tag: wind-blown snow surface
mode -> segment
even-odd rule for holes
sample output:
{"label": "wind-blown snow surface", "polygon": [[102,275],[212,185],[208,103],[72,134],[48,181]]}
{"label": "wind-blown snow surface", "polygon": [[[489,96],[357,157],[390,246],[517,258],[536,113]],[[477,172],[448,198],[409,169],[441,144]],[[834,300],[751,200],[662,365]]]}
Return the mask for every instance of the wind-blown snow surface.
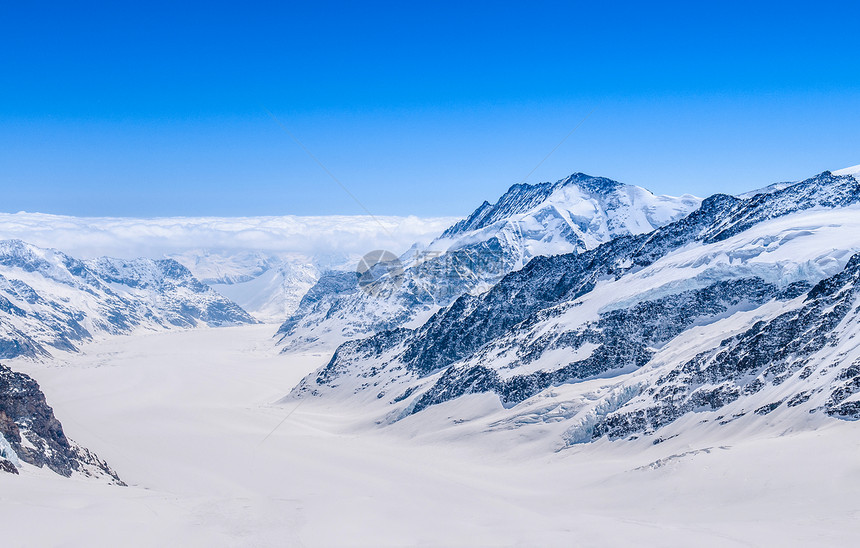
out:
{"label": "wind-blown snow surface", "polygon": [[[404,422],[384,431],[365,427],[368,417],[360,406],[333,408],[315,401],[281,407],[268,404],[326,357],[279,355],[271,345],[271,326],[246,326],[121,337],[84,347],[84,353],[52,365],[16,361],[9,364],[37,378],[70,436],[98,450],[130,486],[125,488],[66,478],[24,465],[19,476],[0,474],[0,521],[4,546],[351,546],[512,546],[591,546],[624,545],[677,546],[854,545],[858,532],[860,473],[860,434],[854,424],[834,421],[811,433],[763,421],[756,428],[734,422],[718,434],[708,428],[654,445],[649,440],[581,445],[555,454],[539,432],[501,429],[470,437],[455,426],[470,417],[468,408],[430,409],[450,426],[441,430]],[[491,406],[487,395],[475,395],[469,407],[473,413]]]}
{"label": "wind-blown snow surface", "polygon": [[838,170],[832,172],[833,174],[838,176],[847,175],[851,175],[860,180],[860,165],[856,165],[858,166],[854,166]]}
{"label": "wind-blown snow surface", "polygon": [[520,269],[534,257],[585,251],[620,235],[642,234],[681,218],[699,206],[701,200],[693,196],[656,196],[645,189],[604,178],[576,173],[554,183],[513,185],[494,205],[486,201],[468,217],[454,224],[427,246],[416,245],[401,257],[405,271],[401,279],[387,288],[383,277],[380,290],[369,293],[360,289],[354,273],[335,273],[324,275],[313,289],[302,300],[297,310],[278,330],[279,342],[291,350],[306,348],[333,348],[343,341],[402,326],[418,326],[440,308],[448,305],[462,294],[484,292],[509,272]]}

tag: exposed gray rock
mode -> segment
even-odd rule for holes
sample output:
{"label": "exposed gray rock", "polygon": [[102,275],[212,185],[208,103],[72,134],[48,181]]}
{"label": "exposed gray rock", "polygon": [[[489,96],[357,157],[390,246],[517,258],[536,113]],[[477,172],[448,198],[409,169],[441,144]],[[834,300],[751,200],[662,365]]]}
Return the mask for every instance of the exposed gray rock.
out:
{"label": "exposed gray rock", "polygon": [[[26,375],[15,372],[0,363],[0,433],[19,460],[38,467],[47,467],[58,474],[68,477],[75,473],[89,476],[105,478],[118,485],[124,485],[116,473],[102,460],[87,449],[77,445],[66,437],[61,424],[55,417],[36,381]],[[14,467],[11,460],[4,457],[0,463],[7,462]]]}

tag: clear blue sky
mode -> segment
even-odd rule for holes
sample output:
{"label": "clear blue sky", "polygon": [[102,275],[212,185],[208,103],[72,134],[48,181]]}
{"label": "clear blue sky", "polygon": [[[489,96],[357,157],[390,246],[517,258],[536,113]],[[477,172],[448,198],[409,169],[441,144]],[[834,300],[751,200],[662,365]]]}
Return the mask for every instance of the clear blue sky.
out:
{"label": "clear blue sky", "polygon": [[[3,2],[0,20],[0,210],[120,216],[207,215],[355,214],[364,212],[265,112],[268,108],[374,214],[463,215],[516,182],[555,180],[577,170],[671,194],[735,192],[860,163],[860,10],[849,3],[760,4],[723,2],[663,4],[504,2],[424,3],[324,2],[222,3],[47,3]],[[584,123],[537,170],[531,171],[590,112]]]}

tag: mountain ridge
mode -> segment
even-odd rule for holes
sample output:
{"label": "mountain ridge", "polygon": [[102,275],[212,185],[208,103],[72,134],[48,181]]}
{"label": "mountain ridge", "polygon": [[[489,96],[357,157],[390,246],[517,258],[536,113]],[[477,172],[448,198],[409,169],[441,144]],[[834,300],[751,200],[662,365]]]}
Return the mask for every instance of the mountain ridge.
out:
{"label": "mountain ridge", "polygon": [[[468,217],[450,227],[426,247],[415,249],[400,258],[405,270],[403,283],[380,295],[366,296],[344,272],[324,274],[312,292],[313,299],[303,299],[296,312],[282,324],[276,335],[285,351],[310,347],[322,343],[330,345],[400,326],[421,323],[441,307],[449,306],[459,295],[487,290],[507,273],[519,269],[534,257],[587,250],[620,234],[648,232],[661,224],[681,217],[700,204],[700,199],[687,195],[681,198],[655,196],[646,190],[606,179],[577,173],[553,183],[515,184],[494,204],[485,201]],[[327,288],[335,290],[326,295]]]}
{"label": "mountain ridge", "polygon": [[173,259],[139,259],[131,260],[104,258],[82,261],[57,250],[37,247],[19,240],[1,240],[0,246],[0,325],[3,329],[0,339],[0,357],[7,358],[19,357],[44,358],[51,355],[51,350],[77,351],[80,344],[96,336],[126,334],[139,328],[150,329],[188,328],[203,323],[210,326],[229,325],[237,323],[257,323],[245,311],[195,278],[189,270]]}

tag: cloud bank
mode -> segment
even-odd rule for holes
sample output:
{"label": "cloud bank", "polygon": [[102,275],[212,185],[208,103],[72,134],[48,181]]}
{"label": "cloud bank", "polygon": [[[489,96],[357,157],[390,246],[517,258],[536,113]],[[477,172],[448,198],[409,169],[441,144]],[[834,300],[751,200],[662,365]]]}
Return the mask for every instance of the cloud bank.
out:
{"label": "cloud bank", "polygon": [[76,257],[89,258],[105,255],[124,258],[168,256],[194,249],[209,249],[229,251],[255,250],[277,254],[292,253],[307,255],[344,254],[349,255],[362,254],[375,249],[388,249],[400,254],[415,242],[427,243],[458,219],[448,217],[430,218],[385,216],[381,217],[359,216],[201,217],[133,218],[89,218],[22,212],[13,214],[0,213],[0,239],[20,239],[38,246],[55,248]]}

